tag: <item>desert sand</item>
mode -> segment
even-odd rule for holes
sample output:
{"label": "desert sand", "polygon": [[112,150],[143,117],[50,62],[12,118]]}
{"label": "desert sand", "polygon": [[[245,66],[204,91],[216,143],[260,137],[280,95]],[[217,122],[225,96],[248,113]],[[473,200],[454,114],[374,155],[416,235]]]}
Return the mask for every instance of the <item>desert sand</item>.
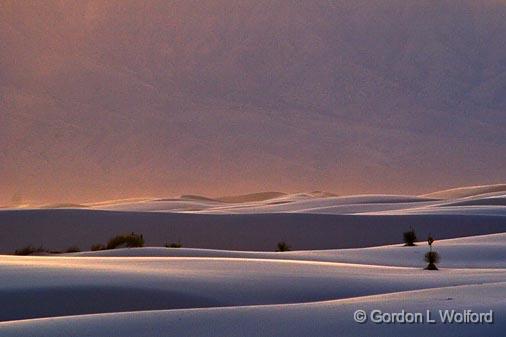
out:
{"label": "desert sand", "polygon": [[167,243],[180,242],[186,247],[197,248],[236,250],[273,251],[279,241],[285,241],[295,250],[305,250],[366,247],[398,243],[404,231],[415,228],[420,237],[425,238],[430,232],[439,239],[504,232],[506,228],[506,185],[491,185],[467,188],[463,198],[458,189],[456,194],[445,192],[446,198],[406,195],[378,195],[334,196],[328,193],[300,193],[292,194],[264,193],[252,195],[258,199],[251,201],[252,196],[227,197],[230,202],[198,196],[183,196],[179,198],[150,198],[108,201],[77,206],[51,208],[46,205],[28,208],[4,209],[0,210],[0,225],[4,233],[0,237],[0,253],[11,253],[15,250],[28,245],[43,246],[52,250],[64,250],[71,246],[77,246],[84,250],[97,243],[102,243],[114,235],[131,232],[142,233],[148,246],[162,246]]}
{"label": "desert sand", "polygon": [[[421,336],[428,333],[469,336],[478,333],[490,336],[502,336],[506,326],[500,319],[506,311],[504,299],[506,292],[506,234],[497,234],[459,239],[438,241],[437,249],[443,257],[438,272],[424,271],[421,257],[427,248],[422,242],[414,248],[397,245],[360,249],[323,251],[273,253],[218,251],[157,248],[126,249],[108,252],[77,253],[65,256],[37,257],[2,256],[0,260],[2,289],[0,296],[5,309],[0,313],[0,331],[2,336],[209,336],[223,335],[244,336],[308,336],[332,336],[336,335],[359,336],[372,331],[377,335],[388,336],[394,333],[408,333]],[[496,324],[467,326],[438,324],[417,326],[360,324],[353,322],[353,312],[358,309],[368,310],[379,309],[386,310],[430,310],[449,309],[495,310]]]}
{"label": "desert sand", "polygon": [[[106,239],[109,233],[143,229],[149,247],[84,252],[41,256],[0,255],[0,298],[3,308],[0,313],[0,336],[94,336],[98,337],[135,336],[359,336],[373,333],[378,336],[413,335],[504,336],[506,324],[501,318],[506,314],[506,219],[504,185],[494,185],[463,189],[422,196],[366,195],[341,197],[323,193],[271,194],[232,198],[227,201],[196,196],[185,196],[180,198],[128,200],[87,205],[51,208],[7,209],[0,211],[0,219],[8,240],[18,237],[15,226],[22,224],[26,239],[48,239],[46,245],[61,245],[70,238],[86,240]],[[158,235],[164,226],[174,233],[206,237],[209,246],[227,246],[225,239],[235,236],[247,239],[247,245],[262,241],[266,234],[314,240],[315,249],[275,252],[271,249],[240,250],[192,248],[167,248],[150,245],[150,237]],[[494,312],[494,324],[397,324],[355,323],[353,313],[358,310],[394,312],[401,310],[436,313],[446,309]],[[437,272],[423,270],[423,255],[428,249],[427,242],[419,241],[414,248],[402,245],[402,232],[412,225],[418,233],[430,230],[437,239],[434,247],[442,257]],[[349,239],[348,246],[364,248],[340,248],[342,235]],[[453,239],[439,239],[443,234]],[[384,244],[372,247],[374,241]],[[318,248],[317,238],[323,239]]]}

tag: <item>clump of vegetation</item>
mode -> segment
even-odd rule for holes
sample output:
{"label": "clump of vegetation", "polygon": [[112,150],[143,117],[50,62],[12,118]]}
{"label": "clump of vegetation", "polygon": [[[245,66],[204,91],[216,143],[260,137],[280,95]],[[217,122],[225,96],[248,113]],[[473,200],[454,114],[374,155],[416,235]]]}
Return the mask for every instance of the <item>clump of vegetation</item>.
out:
{"label": "clump of vegetation", "polygon": [[426,253],[424,257],[425,260],[428,264],[426,268],[424,269],[429,270],[438,270],[436,263],[438,263],[440,259],[440,257],[438,253],[432,250],[432,245],[434,241],[434,240],[430,234],[427,240],[429,245],[429,252]]}
{"label": "clump of vegetation", "polygon": [[97,251],[104,250],[106,249],[105,245],[98,243],[97,244],[93,244],[90,248],[91,251]]}
{"label": "clump of vegetation", "polygon": [[182,246],[181,242],[179,240],[177,243],[175,242],[168,244],[170,243],[166,243],[165,246],[167,248],[181,248]]}
{"label": "clump of vegetation", "polygon": [[74,253],[79,252],[81,251],[79,247],[75,246],[72,246],[68,248],[65,251],[65,253]]}
{"label": "clump of vegetation", "polygon": [[405,246],[413,246],[417,245],[415,243],[417,239],[415,231],[412,229],[408,231],[403,233],[403,237],[405,244]]}
{"label": "clump of vegetation", "polygon": [[133,232],[130,234],[122,235],[118,235],[114,237],[109,240],[106,246],[106,249],[112,249],[124,247],[130,248],[137,247],[143,247],[144,245],[144,239],[142,234],[137,234]]}
{"label": "clump of vegetation", "polygon": [[42,246],[40,246],[37,248],[31,245],[29,245],[27,246],[17,250],[15,250],[14,254],[17,255],[24,255],[22,256],[30,255],[36,253],[46,253],[49,251]]}
{"label": "clump of vegetation", "polygon": [[290,251],[291,249],[291,248],[286,242],[282,241],[277,243],[277,252],[281,252]]}
{"label": "clump of vegetation", "polygon": [[93,244],[90,248],[91,251],[96,251],[113,249],[127,247],[127,248],[140,247],[144,247],[144,239],[142,234],[137,234],[133,232],[129,234],[118,235],[110,239],[109,240],[106,245],[98,243],[97,244]]}
{"label": "clump of vegetation", "polygon": [[[97,244],[93,244],[90,248],[91,251],[96,251],[126,247],[130,248],[133,247],[144,247],[144,239],[142,234],[138,234],[131,232],[133,233],[122,235],[118,235],[112,238],[108,241],[106,245],[98,243]],[[32,245],[28,245],[28,246],[15,250],[14,255],[28,255],[44,253],[56,254],[69,253],[75,253],[81,251],[78,246],[69,246],[65,251],[53,250],[51,251],[41,246],[37,248]],[[170,245],[173,247],[181,247],[181,243],[175,243]]]}
{"label": "clump of vegetation", "polygon": [[425,260],[428,264],[426,268],[424,269],[429,270],[438,270],[436,263],[438,263],[440,261],[440,257],[438,253],[434,251],[429,251],[431,252],[427,252],[424,257]]}

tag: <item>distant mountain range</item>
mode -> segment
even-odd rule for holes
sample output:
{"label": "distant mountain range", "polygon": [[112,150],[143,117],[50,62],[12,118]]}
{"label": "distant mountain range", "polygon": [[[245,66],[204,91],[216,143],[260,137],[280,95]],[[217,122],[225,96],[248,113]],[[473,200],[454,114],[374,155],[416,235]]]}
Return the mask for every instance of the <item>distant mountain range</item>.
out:
{"label": "distant mountain range", "polygon": [[244,0],[185,1],[69,1],[45,0],[33,2],[0,0],[0,204],[21,203],[24,199],[45,202],[79,202],[116,198],[185,194],[226,195],[264,190],[302,191],[325,190],[342,194],[372,192],[393,193],[423,193],[454,186],[506,181],[506,3],[502,1],[411,1],[401,0],[285,1]]}

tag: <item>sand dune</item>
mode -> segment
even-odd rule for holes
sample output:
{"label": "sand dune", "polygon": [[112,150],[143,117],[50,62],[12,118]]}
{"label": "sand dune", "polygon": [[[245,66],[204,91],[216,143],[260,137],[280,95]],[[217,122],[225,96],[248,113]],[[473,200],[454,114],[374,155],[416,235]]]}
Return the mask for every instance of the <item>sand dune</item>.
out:
{"label": "sand dune", "polygon": [[147,245],[162,246],[166,243],[181,242],[186,247],[237,250],[274,250],[278,241],[286,241],[296,249],[324,249],[364,247],[398,243],[402,238],[402,233],[412,227],[416,229],[422,239],[431,233],[438,239],[502,232],[506,230],[506,208],[501,185],[473,187],[472,192],[467,188],[466,197],[446,199],[399,195],[379,195],[335,196],[318,193],[275,194],[269,193],[245,197],[250,201],[230,203],[207,198],[186,196],[172,199],[141,199],[112,201],[90,205],[85,209],[0,209],[0,225],[5,233],[0,238],[0,252],[9,253],[26,245],[43,246],[53,250],[62,250],[75,245],[86,251],[92,244],[102,243],[118,233],[136,232],[144,234]]}
{"label": "sand dune", "polygon": [[[370,331],[381,336],[389,336],[400,332],[423,336],[428,333],[443,335],[449,326],[442,324],[412,325],[361,325],[353,322],[353,312],[358,309],[406,310],[419,311],[446,309],[495,310],[496,320],[494,325],[452,326],[452,333],[458,332],[460,337],[479,333],[489,336],[501,336],[506,326],[499,318],[506,313],[506,306],[503,299],[506,294],[505,234],[481,236],[439,241],[436,247],[449,262],[436,273],[421,270],[421,256],[427,247],[414,248],[390,246],[351,250],[275,253],[208,251],[173,249],[164,251],[204,257],[135,257],[157,249],[150,248],[115,251],[123,257],[99,256],[108,252],[88,253],[94,256],[28,257],[1,256],[0,299],[9,310],[0,311],[0,335],[5,336],[108,336],[198,336],[223,335],[246,336],[305,336],[309,335],[333,336],[337,333],[358,337]],[[321,262],[330,259],[360,262],[356,263]],[[457,268],[463,261],[478,268]],[[391,267],[399,261],[414,267]],[[367,261],[388,265],[366,265]]]}
{"label": "sand dune", "polygon": [[435,192],[423,195],[421,197],[431,198],[450,199],[454,199],[480,195],[489,193],[500,192],[506,192],[506,184],[494,184],[496,185],[477,186],[463,187],[440,191]]}
{"label": "sand dune", "polygon": [[[143,234],[149,247],[42,256],[0,256],[0,301],[8,309],[0,311],[0,336],[73,336],[210,336],[219,335],[248,336],[336,336],[361,336],[370,332],[380,336],[404,334],[445,336],[449,330],[445,324],[416,325],[361,325],[353,322],[353,312],[358,309],[411,310],[469,309],[495,312],[496,322],[492,325],[450,327],[459,336],[504,336],[506,324],[498,319],[506,313],[503,299],[506,293],[506,207],[503,203],[504,193],[498,186],[468,189],[462,197],[383,195],[336,196],[322,193],[304,193],[273,195],[269,198],[248,197],[242,202],[228,202],[195,196],[166,199],[147,198],[99,203],[84,209],[62,208],[5,209],[0,211],[0,224],[4,233],[0,238],[0,248],[7,253],[31,243],[58,250],[75,244],[85,249],[93,243],[104,242],[113,235],[132,231]],[[430,233],[437,238],[433,248],[442,256],[438,272],[425,272],[423,258],[428,246],[423,240],[414,247],[401,246],[402,232],[414,227],[422,240]],[[272,252],[281,239],[297,250],[289,252]],[[170,249],[156,246],[179,241],[187,248]]]}
{"label": "sand dune", "polygon": [[263,201],[280,197],[287,195],[281,192],[261,192],[259,193],[247,194],[243,195],[231,196],[226,196],[215,198],[218,200],[229,203],[239,203],[259,201]]}
{"label": "sand dune", "polygon": [[[213,201],[218,201],[215,199],[204,196],[198,195],[181,195],[179,199],[189,200],[204,201],[208,201],[212,202]],[[165,199],[159,199],[162,201]]]}
{"label": "sand dune", "polygon": [[257,250],[274,251],[279,241],[286,241],[295,249],[325,249],[362,247],[398,243],[402,241],[402,233],[412,227],[416,228],[421,239],[431,233],[438,239],[502,232],[506,230],[506,218],[503,213],[479,214],[446,208],[449,212],[421,213],[403,211],[398,214],[362,215],[288,213],[256,214],[199,214],[185,213],[108,211],[79,209],[0,210],[0,225],[4,233],[0,238],[0,252],[11,253],[15,250],[30,244],[37,246],[42,245],[52,250],[63,250],[76,245],[86,251],[92,244],[103,243],[117,234],[134,232],[143,234],[147,245],[162,246],[167,243],[179,241],[186,247],[238,250]]}
{"label": "sand dune", "polygon": [[[480,268],[468,269],[442,268],[438,273],[424,272],[423,251],[412,250],[417,255],[416,268],[282,259],[258,259],[251,256],[247,258],[141,257],[0,257],[2,267],[0,299],[3,303],[9,303],[9,310],[0,312],[0,320],[7,320],[91,313],[141,310],[295,303],[348,298],[367,295],[446,286],[500,282],[506,280],[506,268],[498,268],[497,261],[480,258],[474,260],[471,254],[465,254],[471,263],[479,264]],[[408,248],[401,252],[394,250],[382,256],[385,264],[397,262]],[[375,251],[363,253],[371,258]],[[504,257],[504,244],[499,251]],[[340,255],[339,250],[327,254]],[[360,257],[361,252],[354,252]],[[121,300],[113,299],[121,296]]]}
{"label": "sand dune", "polygon": [[[409,1],[401,0],[278,1],[268,0],[130,0],[32,1],[0,0],[0,255],[0,288],[0,337],[239,337],[506,336],[506,184],[480,185],[505,180],[506,112],[506,0]],[[444,309],[494,312],[495,324],[392,324],[356,323],[353,316],[357,309],[427,313]],[[141,233],[147,247],[89,251],[117,234]],[[424,270],[429,234],[437,239],[430,248],[441,255],[437,271]],[[403,232],[414,228],[420,241],[413,247],[402,246]],[[19,256],[21,247],[45,247],[38,256]],[[427,193],[431,189],[461,184],[474,185]],[[282,241],[294,251],[274,252]],[[76,251],[76,246],[85,251],[59,255],[54,251]],[[184,248],[163,247],[179,241]]]}
{"label": "sand dune", "polygon": [[[501,283],[439,288],[342,300],[302,304],[204,309],[135,312],[39,319],[0,323],[0,330],[5,337],[35,336],[42,337],[86,337],[90,336],[99,337],[134,336],[138,337],[169,336],[240,336],[253,337],[262,336],[301,337],[318,335],[322,337],[349,336],[367,336],[371,334],[388,337],[398,335],[421,336],[479,336],[502,337],[506,328],[506,323],[499,318],[506,316],[506,306],[503,299],[506,295],[506,283]],[[370,311],[376,308],[385,312],[398,312],[400,308],[412,312],[425,312],[429,309],[436,316],[439,309],[495,311],[495,323],[490,325],[444,324],[385,324],[381,325],[359,324],[353,322],[353,312],[358,309]]]}
{"label": "sand dune", "polygon": [[[502,206],[504,193],[502,185],[491,185],[478,187],[458,189],[434,193],[424,196],[396,195],[387,195],[383,194],[369,195],[336,196],[328,193],[307,193],[285,194],[270,192],[234,197],[212,199],[204,197],[192,198],[184,197],[173,199],[161,199],[143,200],[139,202],[124,202],[112,204],[98,205],[92,208],[103,210],[130,211],[181,212],[213,214],[248,214],[271,213],[300,213],[323,214],[364,214],[380,212],[387,214],[391,211],[397,211],[391,214],[402,213],[405,209],[413,213],[431,214],[444,213],[460,214],[459,210],[468,213],[470,208],[459,208],[454,211],[440,209],[439,206],[471,206],[475,205],[494,206]],[[493,208],[496,213],[503,214],[504,208]],[[484,212],[484,208],[478,209],[477,215]],[[442,198],[445,194],[449,198]],[[464,195],[459,198],[455,195]]]}
{"label": "sand dune", "polygon": [[[420,267],[421,258],[428,248],[426,242],[419,242],[416,247],[404,247],[402,244],[358,249],[320,250],[284,252],[250,252],[183,248],[173,249],[158,247],[108,250],[92,252],[85,252],[70,254],[68,256],[103,257],[188,257],[274,259],[364,264],[371,265],[383,265],[409,267]],[[455,239],[439,240],[435,243],[435,248],[444,257],[440,263],[441,266],[451,268],[506,268],[506,233],[467,237]]]}
{"label": "sand dune", "polygon": [[40,206],[40,208],[52,209],[63,208],[84,208],[88,207],[87,205],[83,204],[64,203],[58,203],[56,204],[49,204]]}
{"label": "sand dune", "polygon": [[487,197],[478,199],[466,200],[458,201],[453,203],[449,203],[442,206],[477,206],[481,205],[488,206],[506,206],[506,195],[504,196],[499,196]]}

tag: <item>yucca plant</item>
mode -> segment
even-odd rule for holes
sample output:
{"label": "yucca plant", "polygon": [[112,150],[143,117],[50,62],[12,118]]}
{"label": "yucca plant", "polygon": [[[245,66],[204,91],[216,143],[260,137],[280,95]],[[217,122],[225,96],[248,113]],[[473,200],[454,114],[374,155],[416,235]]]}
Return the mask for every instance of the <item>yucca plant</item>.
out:
{"label": "yucca plant", "polygon": [[403,237],[405,244],[405,246],[415,246],[415,243],[417,239],[415,231],[412,229],[408,231],[403,233]]}
{"label": "yucca plant", "polygon": [[282,241],[283,242],[278,242],[277,247],[277,252],[281,252],[290,251],[291,249],[291,248],[286,242]]}
{"label": "yucca plant", "polygon": [[434,251],[429,251],[431,252],[427,252],[424,257],[425,260],[428,264],[426,268],[424,269],[429,270],[438,270],[436,263],[438,263],[440,261],[440,257],[438,253]]}
{"label": "yucca plant", "polygon": [[429,247],[429,252],[426,253],[424,257],[425,260],[428,264],[426,268],[424,269],[429,270],[438,270],[436,263],[438,263],[440,259],[440,257],[438,253],[432,250],[432,245],[434,241],[433,237],[429,234],[427,241],[428,241]]}

